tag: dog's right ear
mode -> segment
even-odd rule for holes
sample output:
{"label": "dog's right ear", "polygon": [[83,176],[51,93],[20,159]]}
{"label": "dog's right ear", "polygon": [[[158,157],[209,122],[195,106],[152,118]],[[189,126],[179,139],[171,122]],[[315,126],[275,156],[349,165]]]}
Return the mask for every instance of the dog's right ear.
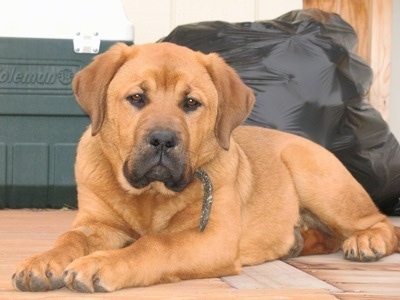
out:
{"label": "dog's right ear", "polygon": [[128,58],[130,53],[132,52],[130,47],[123,43],[119,43],[112,46],[109,50],[102,54],[96,56],[90,64],[76,74],[72,83],[74,93],[78,103],[89,116],[91,120],[92,131],[92,135],[96,135],[100,129],[104,119],[106,108],[106,102],[108,86],[119,68],[121,67]]}

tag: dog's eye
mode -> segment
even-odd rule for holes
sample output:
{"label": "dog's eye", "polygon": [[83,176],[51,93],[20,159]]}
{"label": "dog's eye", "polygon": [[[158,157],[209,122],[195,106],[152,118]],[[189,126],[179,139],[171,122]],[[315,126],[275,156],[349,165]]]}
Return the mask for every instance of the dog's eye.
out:
{"label": "dog's eye", "polygon": [[201,106],[200,102],[193,98],[186,98],[184,101],[183,105],[183,109],[187,112],[196,110],[197,108]]}
{"label": "dog's eye", "polygon": [[145,102],[145,96],[142,94],[136,93],[138,94],[133,94],[125,98],[131,103],[131,104],[135,106],[140,108],[144,106]]}

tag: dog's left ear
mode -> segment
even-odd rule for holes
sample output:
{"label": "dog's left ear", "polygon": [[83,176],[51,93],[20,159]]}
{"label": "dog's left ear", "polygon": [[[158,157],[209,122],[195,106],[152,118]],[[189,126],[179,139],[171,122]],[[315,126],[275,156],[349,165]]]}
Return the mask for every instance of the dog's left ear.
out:
{"label": "dog's left ear", "polygon": [[72,82],[73,88],[77,101],[82,108],[89,116],[91,120],[92,131],[92,135],[96,135],[100,129],[104,119],[106,108],[106,101],[108,86],[117,71],[127,59],[130,53],[132,52],[128,46],[122,43],[118,43],[102,54],[96,56],[90,64],[76,74]]}
{"label": "dog's left ear", "polygon": [[230,139],[232,131],[238,126],[244,122],[251,111],[255,101],[255,97],[253,91],[244,84],[234,69],[229,66],[224,60],[215,53],[212,53],[206,56],[208,60],[206,66],[209,73],[218,93],[218,106],[217,119],[215,127],[215,134],[218,142],[222,148],[228,150],[230,145]]}

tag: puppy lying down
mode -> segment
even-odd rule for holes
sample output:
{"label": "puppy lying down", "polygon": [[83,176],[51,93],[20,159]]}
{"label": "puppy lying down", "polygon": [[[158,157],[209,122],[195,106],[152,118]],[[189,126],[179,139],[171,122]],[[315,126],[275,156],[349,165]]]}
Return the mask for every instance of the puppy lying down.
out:
{"label": "puppy lying down", "polygon": [[399,250],[399,231],[378,210],[366,192],[335,157],[322,147],[301,137],[273,130],[241,125],[251,111],[255,99],[252,92],[217,54],[205,55],[168,42],[137,46],[115,45],[78,73],[73,82],[73,88],[78,102],[91,118],[91,125],[83,135],[78,146],[75,169],[78,189],[78,214],[71,230],[61,236],[50,250],[27,259],[18,265],[12,279],[14,286],[21,291],[43,291],[57,289],[63,286],[81,292],[106,292],[128,287],[143,286],[187,279],[226,276],[239,273],[242,265],[252,265],[281,258],[302,255],[331,253],[342,249],[345,259],[365,262],[374,261]]}

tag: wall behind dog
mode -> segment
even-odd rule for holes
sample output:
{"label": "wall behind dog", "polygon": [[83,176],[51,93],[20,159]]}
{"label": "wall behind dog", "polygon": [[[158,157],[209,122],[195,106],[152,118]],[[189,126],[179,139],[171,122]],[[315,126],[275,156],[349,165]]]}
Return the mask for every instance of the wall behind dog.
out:
{"label": "wall behind dog", "polygon": [[154,42],[167,35],[178,25],[203,21],[211,21],[218,20],[232,22],[263,20],[273,19],[291,10],[301,9],[303,4],[301,0],[278,0],[274,1],[266,0],[122,0],[129,19],[135,25],[135,43],[140,44],[150,42]]}

